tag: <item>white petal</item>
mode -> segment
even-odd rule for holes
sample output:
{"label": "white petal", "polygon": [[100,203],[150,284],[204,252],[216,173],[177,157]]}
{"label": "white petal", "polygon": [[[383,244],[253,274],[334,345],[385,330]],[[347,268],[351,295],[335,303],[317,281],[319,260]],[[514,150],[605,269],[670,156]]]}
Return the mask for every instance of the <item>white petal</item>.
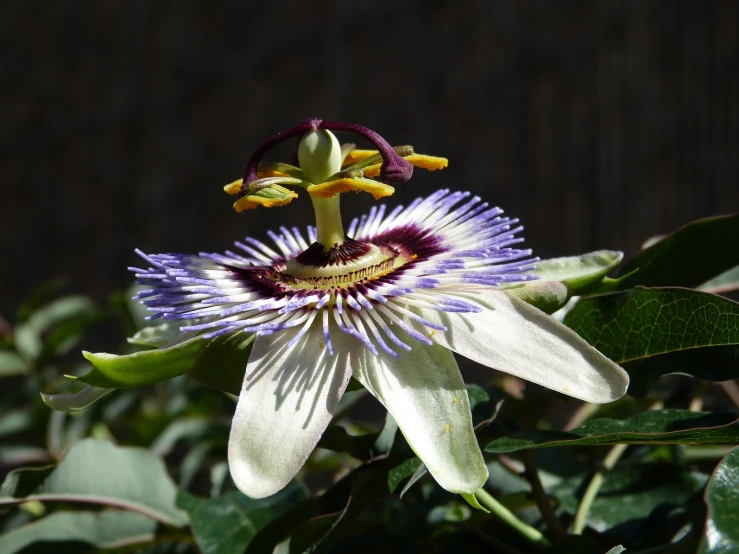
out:
{"label": "white petal", "polygon": [[[270,336],[256,336],[232,424],[228,450],[230,472],[238,488],[248,496],[260,498],[274,494],[284,487],[302,467],[329,423],[351,375],[348,359],[349,347],[343,333],[335,332],[331,337],[335,355],[328,355],[321,323],[316,318],[308,331],[294,346],[287,348],[286,344],[298,333],[300,329],[289,329]],[[348,337],[353,347],[356,340]]]}
{"label": "white petal", "polygon": [[503,371],[559,392],[593,403],[606,403],[624,395],[629,382],[628,374],[619,366],[604,356],[573,331],[546,314],[518,299],[496,290],[482,290],[476,294],[457,295],[475,302],[484,308],[482,312],[465,314],[439,312],[429,309],[413,309],[429,321],[444,325],[449,329],[445,332],[436,331],[431,335],[432,340],[486,366]]}
{"label": "white petal", "polygon": [[353,366],[354,376],[377,398],[382,402],[396,421],[411,447],[424,463],[431,474],[443,488],[456,493],[476,491],[486,482],[488,473],[473,431],[469,401],[462,377],[452,353],[447,349],[437,345],[429,346],[414,344],[412,351],[404,353],[399,360],[388,356],[372,356],[365,348]]}

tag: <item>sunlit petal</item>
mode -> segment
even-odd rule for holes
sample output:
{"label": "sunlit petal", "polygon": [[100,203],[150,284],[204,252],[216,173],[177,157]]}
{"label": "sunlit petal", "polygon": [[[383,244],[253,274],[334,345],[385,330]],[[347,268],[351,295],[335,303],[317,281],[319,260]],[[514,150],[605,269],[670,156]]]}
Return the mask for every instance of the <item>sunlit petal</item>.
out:
{"label": "sunlit petal", "polygon": [[404,352],[402,358],[376,357],[364,350],[353,368],[355,377],[376,397],[382,402],[395,419],[410,445],[440,485],[451,492],[474,492],[482,486],[489,475],[474,434],[468,397],[464,383],[454,358],[450,351],[438,345],[428,346],[418,344],[409,352]]}
{"label": "sunlit petal", "polygon": [[433,332],[432,340],[484,365],[509,373],[551,389],[589,402],[602,403],[617,399],[624,394],[629,382],[628,374],[619,366],[601,354],[573,331],[554,319],[522,301],[497,290],[481,289],[478,293],[459,295],[478,304],[484,309],[477,313],[448,313],[427,309],[414,309],[425,319],[447,326],[448,332]]}
{"label": "sunlit petal", "polygon": [[333,357],[328,354],[321,324],[316,319],[302,337],[291,347],[286,346],[301,330],[294,328],[272,335],[256,337],[232,425],[228,449],[230,470],[236,485],[248,496],[259,498],[274,494],[286,485],[300,469],[312,451],[329,422],[350,377],[348,358],[350,350],[343,342],[355,339],[342,337],[336,332],[333,342],[336,353]]}

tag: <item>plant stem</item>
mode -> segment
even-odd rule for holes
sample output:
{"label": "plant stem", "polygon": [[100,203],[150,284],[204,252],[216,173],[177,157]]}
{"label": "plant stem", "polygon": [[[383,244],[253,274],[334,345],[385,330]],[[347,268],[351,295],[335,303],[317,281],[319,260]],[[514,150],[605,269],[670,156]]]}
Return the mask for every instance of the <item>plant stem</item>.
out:
{"label": "plant stem", "polygon": [[735,405],[739,407],[739,386],[736,380],[721,382],[719,384],[729,398],[733,401]]}
{"label": "plant stem", "polygon": [[[606,473],[612,469],[629,446],[628,444],[616,444],[611,449],[604,459],[599,469],[593,476],[584,494],[578,507],[574,518],[572,532],[575,536],[581,534],[584,529],[587,515],[604,481]],[[658,410],[664,407],[663,401],[655,401],[647,410]]]}
{"label": "plant stem", "polygon": [[532,494],[547,526],[556,539],[563,539],[567,537],[567,532],[561,522],[557,517],[548,498],[540,480],[537,466],[534,461],[533,457],[529,451],[522,451],[521,455],[525,468],[525,476],[532,488]]}
{"label": "plant stem", "polygon": [[549,540],[538,530],[523,522],[485,490],[481,488],[474,493],[480,503],[491,512],[525,538],[531,542],[543,546],[551,546]]}
{"label": "plant stem", "polygon": [[572,415],[569,421],[565,425],[562,430],[564,431],[568,431],[582,425],[587,420],[591,418],[599,408],[599,405],[588,403],[583,403]]}
{"label": "plant stem", "polygon": [[606,473],[614,467],[629,445],[627,444],[618,444],[613,446],[603,461],[601,467],[593,476],[587,488],[577,509],[574,519],[572,533],[576,535],[582,534],[585,526],[585,521],[591,506],[597,495],[604,481]]}

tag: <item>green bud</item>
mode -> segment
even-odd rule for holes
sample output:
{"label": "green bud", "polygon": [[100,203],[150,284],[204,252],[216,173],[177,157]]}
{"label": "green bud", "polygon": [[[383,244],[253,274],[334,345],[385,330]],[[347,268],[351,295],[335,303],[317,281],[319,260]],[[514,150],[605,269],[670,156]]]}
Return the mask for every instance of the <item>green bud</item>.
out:
{"label": "green bud", "polygon": [[326,130],[308,131],[302,138],[298,147],[298,157],[300,166],[306,179],[312,183],[317,184],[324,182],[331,176],[340,171],[341,167],[342,157],[340,144],[334,134]]}

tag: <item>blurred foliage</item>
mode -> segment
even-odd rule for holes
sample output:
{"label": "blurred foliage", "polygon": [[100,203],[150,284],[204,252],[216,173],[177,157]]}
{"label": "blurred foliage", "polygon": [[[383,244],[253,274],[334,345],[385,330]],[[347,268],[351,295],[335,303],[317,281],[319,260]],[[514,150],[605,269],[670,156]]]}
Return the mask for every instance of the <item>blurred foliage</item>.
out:
{"label": "blurred foliage", "polygon": [[[723,227],[736,225],[736,217],[708,219],[686,227],[625,263],[621,280],[600,276],[565,317],[565,322],[631,373],[633,394],[607,406],[588,405],[529,384],[522,392],[515,378],[495,375],[487,382],[467,388],[479,439],[491,470],[486,489],[522,520],[543,532],[553,546],[534,546],[499,519],[471,508],[459,497],[439,488],[407,445],[392,418],[368,423],[361,410],[364,390],[353,382],[335,419],[297,479],[277,495],[256,501],[235,490],[225,460],[230,422],[245,364],[251,348],[251,337],[239,335],[163,348],[170,328],[143,328],[142,314],[117,293],[104,308],[81,296],[63,296],[57,283],[43,288],[19,306],[13,321],[0,327],[0,552],[116,552],[233,554],[243,552],[486,552],[525,553],[539,550],[571,554],[612,552],[687,553],[739,552],[738,427],[739,379],[739,305],[724,295],[736,290],[737,245],[711,251],[711,256],[725,256],[708,267],[683,268],[674,249],[701,243],[707,235],[728,245]],[[38,394],[77,391],[81,381],[104,387],[120,387],[86,409],[72,413],[50,411]],[[132,337],[121,356],[86,354],[86,360],[73,352],[111,322],[118,322]],[[146,367],[146,380],[128,369]],[[700,291],[676,287],[708,284]],[[74,383],[64,375],[84,376]]]}

